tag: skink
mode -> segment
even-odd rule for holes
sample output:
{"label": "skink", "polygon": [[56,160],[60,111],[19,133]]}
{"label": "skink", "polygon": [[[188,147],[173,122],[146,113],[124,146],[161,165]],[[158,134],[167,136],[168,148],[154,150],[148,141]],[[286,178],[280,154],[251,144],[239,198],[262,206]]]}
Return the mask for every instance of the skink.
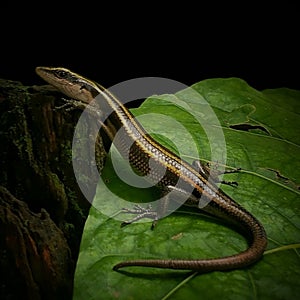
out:
{"label": "skink", "polygon": [[[108,108],[112,111],[103,127],[105,132],[122,155],[129,154],[130,164],[142,175],[146,175],[155,182],[160,178],[157,186],[165,192],[174,190],[179,194],[185,195],[191,193],[185,203],[198,209],[201,196],[208,200],[207,205],[201,208],[205,212],[232,223],[240,228],[248,242],[248,248],[240,253],[224,257],[209,259],[196,259],[192,260],[178,259],[143,259],[123,261],[114,266],[114,270],[130,266],[138,266],[160,268],[195,270],[205,272],[243,268],[256,262],[262,257],[267,245],[266,233],[261,223],[251,214],[221,190],[209,179],[208,174],[200,168],[199,170],[154,140],[144,129],[131,113],[114,95],[97,83],[81,76],[65,68],[37,67],[35,72],[47,82],[55,87],[61,92],[72,99],[87,105],[99,94],[103,97],[99,107]],[[152,167],[150,173],[149,160],[154,160],[156,168],[166,170],[163,176]],[[159,217],[159,212],[149,212],[143,216],[155,218]],[[122,135],[117,141],[113,138],[121,127],[123,131]],[[176,188],[179,179],[181,183],[180,188]]]}

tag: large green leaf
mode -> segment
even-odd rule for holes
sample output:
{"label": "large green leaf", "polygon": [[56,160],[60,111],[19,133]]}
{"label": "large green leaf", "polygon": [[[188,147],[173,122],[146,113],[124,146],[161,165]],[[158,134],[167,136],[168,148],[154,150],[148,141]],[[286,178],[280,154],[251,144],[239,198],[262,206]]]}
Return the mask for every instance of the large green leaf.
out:
{"label": "large green leaf", "polygon": [[[300,194],[299,190],[300,176],[299,148],[300,140],[300,91],[291,90],[286,88],[258,91],[252,88],[240,79],[231,78],[227,79],[211,79],[199,82],[191,87],[202,96],[197,98],[190,88],[171,95],[164,95],[152,97],[146,100],[139,109],[133,109],[134,115],[164,114],[169,118],[145,118],[141,121],[146,129],[155,133],[155,139],[183,155],[190,162],[197,157],[197,151],[190,145],[195,144],[202,160],[210,161],[214,157],[221,161],[227,155],[226,165],[230,168],[241,167],[240,173],[224,175],[224,179],[238,181],[238,187],[222,185],[222,189],[259,219],[265,227],[268,237],[268,247],[262,259],[254,265],[244,269],[227,272],[213,272],[205,274],[194,272],[135,267],[128,268],[121,272],[112,271],[112,267],[123,260],[139,258],[210,258],[234,254],[246,248],[246,242],[242,236],[213,219],[206,217],[195,210],[185,210],[181,208],[160,221],[154,230],[150,230],[151,223],[135,223],[120,229],[120,221],[115,217],[124,204],[120,199],[137,202],[146,202],[157,198],[158,194],[156,189],[141,189],[129,186],[118,178],[109,158],[103,172],[103,181],[99,183],[95,199],[85,226],[75,277],[74,299],[254,299],[297,299],[300,295]],[[225,137],[226,145],[220,144],[208,136],[217,129],[221,129]],[[181,132],[173,120],[180,122],[193,137],[185,136],[185,130]],[[220,124],[213,124],[217,120],[209,116],[209,105],[212,107]],[[119,159],[118,164],[122,166],[123,161]],[[122,213],[118,218],[125,218]],[[132,216],[124,214],[128,219]],[[127,171],[124,165],[125,177]]]}

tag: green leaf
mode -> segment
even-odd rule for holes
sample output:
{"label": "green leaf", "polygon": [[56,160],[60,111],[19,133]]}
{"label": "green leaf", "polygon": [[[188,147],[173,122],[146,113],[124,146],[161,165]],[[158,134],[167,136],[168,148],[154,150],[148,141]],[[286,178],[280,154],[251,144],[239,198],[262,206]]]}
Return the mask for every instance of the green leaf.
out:
{"label": "green leaf", "polygon": [[[189,162],[199,157],[205,161],[213,160],[230,168],[243,168],[239,173],[224,175],[224,179],[238,182],[238,187],[220,186],[223,190],[260,220],[266,229],[268,240],[268,247],[262,259],[254,265],[244,269],[227,272],[213,272],[205,274],[194,272],[135,267],[128,268],[121,272],[112,271],[113,265],[124,260],[140,258],[181,258],[188,259],[211,258],[229,255],[242,251],[247,245],[243,237],[214,219],[206,217],[197,210],[186,210],[181,208],[160,221],[154,230],[150,230],[151,223],[138,222],[120,229],[121,220],[130,219],[131,215],[118,214],[123,207],[128,207],[130,200],[136,203],[153,201],[160,196],[155,188],[145,189],[133,187],[119,179],[112,165],[112,160],[108,158],[84,231],[75,276],[74,299],[256,299],[297,299],[300,294],[300,193],[299,189],[300,177],[299,147],[300,139],[300,92],[284,88],[271,90],[257,91],[242,80],[235,78],[228,79],[210,79],[194,84],[191,89],[186,89],[173,95],[162,95],[148,98],[138,109],[132,110],[135,115],[144,116],[141,121],[146,130],[152,133],[158,141],[178,153]],[[112,151],[113,162],[123,170],[125,178],[129,171],[123,161]],[[224,135],[224,142],[219,135],[221,131]],[[211,107],[217,116],[211,115]]]}

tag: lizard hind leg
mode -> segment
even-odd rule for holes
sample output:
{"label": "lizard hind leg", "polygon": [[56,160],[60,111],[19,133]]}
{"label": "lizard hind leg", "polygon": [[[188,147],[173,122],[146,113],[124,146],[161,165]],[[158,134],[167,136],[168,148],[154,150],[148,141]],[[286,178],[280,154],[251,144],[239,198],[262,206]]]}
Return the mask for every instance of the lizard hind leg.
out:
{"label": "lizard hind leg", "polygon": [[149,205],[145,208],[137,204],[131,209],[127,208],[123,208],[122,211],[123,213],[127,213],[136,215],[135,217],[129,220],[125,221],[121,223],[121,227],[123,227],[136,222],[142,219],[147,218],[151,219],[153,220],[151,228],[152,229],[154,228],[158,220],[158,215],[157,211],[153,210],[151,205]]}
{"label": "lizard hind leg", "polygon": [[[155,208],[154,209],[150,203],[147,207],[140,206],[142,205],[136,204],[132,207],[134,208],[122,208],[121,212],[135,215],[136,216],[129,220],[127,220],[121,223],[121,227],[123,227],[136,222],[140,220],[145,218],[154,220],[152,222],[151,229],[153,230],[154,228],[157,224],[159,219],[163,218],[166,214],[166,213],[170,208],[170,198],[168,193],[175,189],[174,187],[169,186],[167,187],[161,191],[162,196],[156,203],[157,207]],[[184,195],[185,197],[184,201],[188,198]],[[178,206],[177,204],[176,209]],[[184,202],[183,200],[182,203]]]}
{"label": "lizard hind leg", "polygon": [[228,174],[240,172],[241,168],[237,168],[230,170],[220,171],[217,169],[217,165],[212,167],[210,163],[204,163],[199,160],[195,160],[194,162],[193,160],[192,166],[201,174],[208,176],[210,176],[214,182],[219,183],[220,183],[232,186],[238,186],[238,183],[235,181],[231,181],[219,180],[218,176],[222,175],[223,174]]}

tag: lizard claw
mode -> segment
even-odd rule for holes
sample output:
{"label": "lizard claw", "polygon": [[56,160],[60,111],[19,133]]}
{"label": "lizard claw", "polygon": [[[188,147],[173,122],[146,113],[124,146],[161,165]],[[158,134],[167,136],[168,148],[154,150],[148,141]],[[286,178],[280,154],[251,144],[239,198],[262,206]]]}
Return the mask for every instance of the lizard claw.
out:
{"label": "lizard claw", "polygon": [[137,204],[136,204],[133,209],[125,208],[122,209],[122,212],[134,214],[136,214],[136,217],[135,217],[130,220],[125,221],[121,223],[121,227],[123,227],[138,221],[144,218],[148,218],[153,219],[153,222],[151,228],[152,229],[154,228],[156,224],[158,219],[158,215],[156,211],[152,210],[152,207],[153,206],[149,205],[145,208]]}

